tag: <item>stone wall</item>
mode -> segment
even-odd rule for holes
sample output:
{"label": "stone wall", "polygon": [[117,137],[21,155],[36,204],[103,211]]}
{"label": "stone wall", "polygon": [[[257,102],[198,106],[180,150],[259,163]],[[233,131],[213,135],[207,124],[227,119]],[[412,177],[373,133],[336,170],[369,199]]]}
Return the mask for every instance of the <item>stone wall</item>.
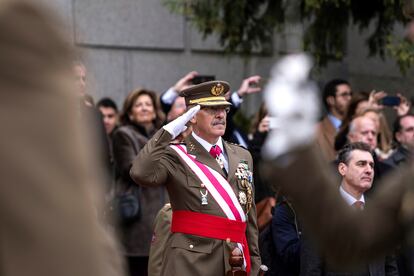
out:
{"label": "stone wall", "polygon": [[[231,56],[224,55],[215,37],[208,37],[205,41],[184,17],[170,13],[160,0],[54,0],[53,5],[62,15],[67,23],[70,36],[75,44],[81,49],[89,74],[89,90],[96,100],[104,96],[111,96],[120,106],[128,92],[137,87],[145,87],[161,93],[187,72],[195,69],[201,74],[215,75],[217,79],[228,80],[233,90],[237,89],[243,78],[253,74],[259,74],[267,78],[272,65],[279,55],[297,49],[300,45],[302,31],[299,25],[289,26],[282,35],[276,35],[273,56],[254,56],[247,61],[237,55]],[[401,76],[393,61],[376,58],[368,58],[362,35],[357,30],[350,28],[348,38],[348,54],[342,63],[333,63],[315,73],[315,78],[322,84],[331,78],[338,77],[349,79],[355,90],[384,90],[392,92],[404,91],[410,96],[413,79],[411,73],[406,77]],[[248,117],[256,111],[261,101],[259,94],[248,99],[242,107]]]}

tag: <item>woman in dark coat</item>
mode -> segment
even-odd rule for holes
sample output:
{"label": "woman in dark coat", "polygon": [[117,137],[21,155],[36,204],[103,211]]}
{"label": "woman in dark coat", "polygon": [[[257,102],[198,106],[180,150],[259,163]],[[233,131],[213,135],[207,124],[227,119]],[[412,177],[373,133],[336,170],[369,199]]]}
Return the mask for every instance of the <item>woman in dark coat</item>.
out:
{"label": "woman in dark coat", "polygon": [[150,243],[152,236],[152,227],[153,221],[157,213],[166,202],[166,194],[163,187],[152,188],[136,186],[138,185],[130,178],[129,173],[133,160],[149,139],[160,128],[164,118],[155,93],[144,89],[140,89],[131,92],[127,97],[124,103],[121,118],[121,122],[122,126],[117,129],[113,136],[113,148],[114,160],[117,173],[116,186],[116,192],[118,195],[135,189],[137,192],[141,209],[139,218],[129,223],[119,223],[120,229],[121,240],[124,247],[124,252],[127,257],[130,275],[147,275],[147,269]]}

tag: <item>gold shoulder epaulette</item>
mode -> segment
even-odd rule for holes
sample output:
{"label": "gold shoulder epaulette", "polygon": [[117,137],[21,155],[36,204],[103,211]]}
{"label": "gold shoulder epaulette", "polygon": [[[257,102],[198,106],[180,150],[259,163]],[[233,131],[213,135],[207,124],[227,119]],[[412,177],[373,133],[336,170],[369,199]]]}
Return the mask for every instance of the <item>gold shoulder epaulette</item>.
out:
{"label": "gold shoulder epaulette", "polygon": [[244,146],[240,144],[235,143],[226,141],[228,144],[234,145],[242,148],[247,150],[248,149]]}

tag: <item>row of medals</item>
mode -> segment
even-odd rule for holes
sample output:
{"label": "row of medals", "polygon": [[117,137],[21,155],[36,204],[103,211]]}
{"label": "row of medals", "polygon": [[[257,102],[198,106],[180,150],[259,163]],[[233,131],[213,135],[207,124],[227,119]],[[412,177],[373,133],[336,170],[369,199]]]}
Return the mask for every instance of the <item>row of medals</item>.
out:
{"label": "row of medals", "polygon": [[[252,174],[249,170],[247,164],[243,163],[239,163],[239,165],[237,169],[236,174],[238,181],[241,185],[244,190],[239,192],[238,199],[241,205],[245,206],[246,212],[247,214],[251,208],[252,204],[252,184],[251,186],[252,178]],[[208,190],[206,189],[204,184],[201,184],[200,195],[201,193],[201,205],[208,205],[207,194],[208,196]],[[223,169],[223,162],[219,159],[216,160]]]}

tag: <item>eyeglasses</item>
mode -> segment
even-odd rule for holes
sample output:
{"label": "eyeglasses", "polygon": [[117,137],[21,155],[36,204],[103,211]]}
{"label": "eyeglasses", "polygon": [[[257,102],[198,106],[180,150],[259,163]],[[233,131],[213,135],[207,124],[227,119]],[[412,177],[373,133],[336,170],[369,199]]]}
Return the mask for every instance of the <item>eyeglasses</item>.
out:
{"label": "eyeglasses", "polygon": [[230,107],[226,106],[213,106],[209,107],[202,107],[201,110],[203,110],[210,114],[211,115],[215,115],[220,112],[224,111],[225,113],[229,113],[230,109]]}
{"label": "eyeglasses", "polygon": [[345,91],[336,95],[338,97],[352,97],[353,93],[350,91]]}

